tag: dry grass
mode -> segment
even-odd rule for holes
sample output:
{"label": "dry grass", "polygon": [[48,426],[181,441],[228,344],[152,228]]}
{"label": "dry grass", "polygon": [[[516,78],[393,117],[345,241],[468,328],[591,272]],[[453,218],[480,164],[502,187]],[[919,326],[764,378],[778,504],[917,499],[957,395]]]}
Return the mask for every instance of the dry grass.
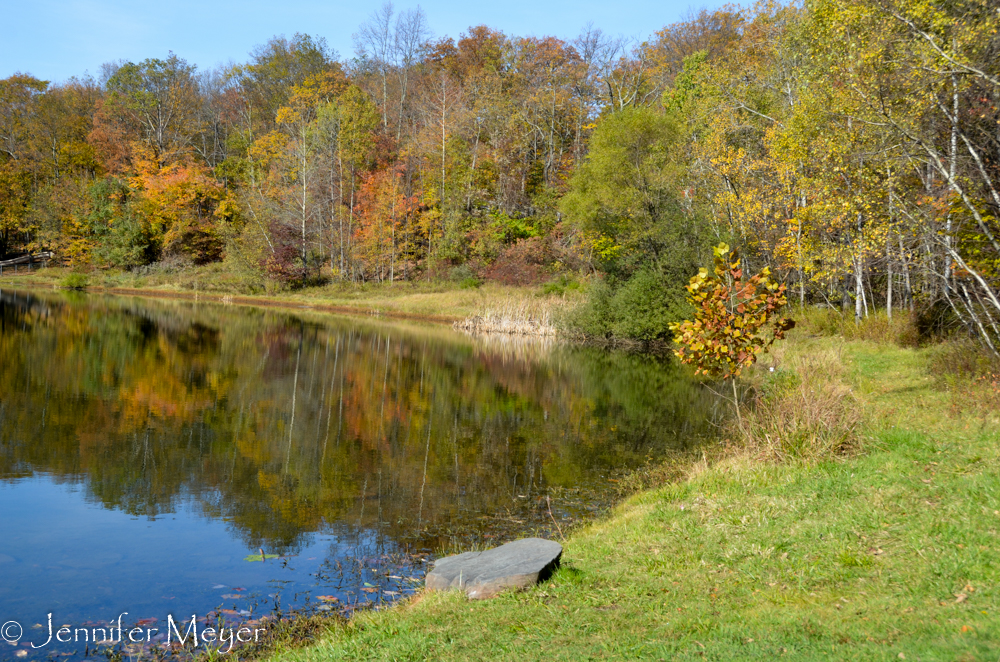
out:
{"label": "dry grass", "polygon": [[843,359],[838,348],[828,348],[805,354],[791,354],[780,351],[758,370],[757,383],[751,389],[752,397],[748,403],[741,404],[739,417],[732,419],[727,426],[728,436],[745,452],[760,459],[782,461],[793,458],[812,461],[855,455],[863,450],[864,440],[862,430],[865,418],[862,404],[847,381]]}
{"label": "dry grass", "polygon": [[481,333],[538,336],[554,336],[559,333],[555,319],[565,308],[567,304],[561,299],[548,298],[542,299],[508,298],[492,304],[480,314],[473,315],[454,323],[455,329],[475,334]]}
{"label": "dry grass", "polygon": [[984,350],[980,344],[971,339],[963,338],[943,342],[932,348],[929,363],[929,371],[941,387],[949,392],[950,402],[949,409],[952,417],[967,412],[982,418],[983,422],[1000,423],[1000,359]]}
{"label": "dry grass", "polygon": [[919,334],[914,322],[914,314],[904,310],[897,310],[890,319],[884,310],[878,311],[856,323],[852,312],[845,313],[835,309],[810,307],[796,310],[792,314],[801,330],[807,333],[825,336],[839,336],[847,340],[864,340],[889,343],[903,347],[916,347],[919,343]]}

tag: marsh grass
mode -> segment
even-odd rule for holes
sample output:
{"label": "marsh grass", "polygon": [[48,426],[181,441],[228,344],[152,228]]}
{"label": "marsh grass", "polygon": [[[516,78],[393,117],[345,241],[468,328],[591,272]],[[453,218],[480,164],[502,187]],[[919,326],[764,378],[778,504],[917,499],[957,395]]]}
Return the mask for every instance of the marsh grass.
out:
{"label": "marsh grass", "polygon": [[473,315],[454,323],[455,329],[475,334],[500,334],[530,336],[556,336],[559,331],[555,321],[559,310],[566,307],[565,301],[559,297],[539,298],[516,298],[510,297],[488,305],[482,313]]}

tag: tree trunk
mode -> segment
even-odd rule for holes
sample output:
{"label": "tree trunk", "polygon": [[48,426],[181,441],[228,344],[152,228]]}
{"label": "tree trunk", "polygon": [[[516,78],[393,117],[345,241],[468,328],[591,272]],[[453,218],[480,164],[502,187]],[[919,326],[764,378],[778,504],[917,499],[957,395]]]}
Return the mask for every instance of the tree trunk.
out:
{"label": "tree trunk", "polygon": [[865,296],[864,292],[862,267],[860,259],[855,258],[855,323],[859,325],[862,318]]}

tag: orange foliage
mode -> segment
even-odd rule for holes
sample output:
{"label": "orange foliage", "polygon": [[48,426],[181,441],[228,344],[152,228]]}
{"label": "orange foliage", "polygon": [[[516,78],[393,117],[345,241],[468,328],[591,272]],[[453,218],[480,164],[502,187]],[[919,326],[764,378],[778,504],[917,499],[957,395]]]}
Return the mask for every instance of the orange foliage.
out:
{"label": "orange foliage", "polygon": [[394,278],[398,241],[403,225],[418,208],[418,197],[405,195],[404,170],[402,165],[369,173],[363,181],[358,196],[357,212],[360,223],[355,233],[355,243],[359,260],[371,278],[380,280]]}
{"label": "orange foliage", "polygon": [[232,206],[225,204],[227,194],[223,187],[204,166],[190,162],[178,162],[159,168],[150,148],[135,143],[133,150],[137,173],[130,181],[131,188],[142,191],[142,211],[151,224],[163,237],[164,254],[186,254],[198,264],[220,259],[223,247],[216,228],[216,222],[221,214]]}

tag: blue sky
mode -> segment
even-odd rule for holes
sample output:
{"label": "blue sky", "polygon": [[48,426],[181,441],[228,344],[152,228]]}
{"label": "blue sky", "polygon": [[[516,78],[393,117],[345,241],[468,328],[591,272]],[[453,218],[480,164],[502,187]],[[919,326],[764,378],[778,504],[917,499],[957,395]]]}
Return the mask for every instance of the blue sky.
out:
{"label": "blue sky", "polygon": [[[169,50],[204,70],[225,63],[245,61],[250,49],[276,35],[302,32],[325,39],[344,59],[353,53],[352,34],[383,1],[305,0],[250,0],[220,2],[211,0],[168,0],[157,2],[137,0],[3,0],[1,12],[5,24],[0,31],[0,79],[19,71],[55,82],[88,72],[97,77],[101,63],[119,59],[138,61],[151,57],[165,57]],[[646,38],[657,29],[688,14],[688,10],[722,5],[718,0],[700,3],[689,0],[601,0],[514,0],[458,3],[454,0],[426,0],[422,2],[394,2],[397,10],[421,6],[435,35],[456,37],[471,25],[485,24],[511,34],[574,38],[588,21],[610,34]]]}

